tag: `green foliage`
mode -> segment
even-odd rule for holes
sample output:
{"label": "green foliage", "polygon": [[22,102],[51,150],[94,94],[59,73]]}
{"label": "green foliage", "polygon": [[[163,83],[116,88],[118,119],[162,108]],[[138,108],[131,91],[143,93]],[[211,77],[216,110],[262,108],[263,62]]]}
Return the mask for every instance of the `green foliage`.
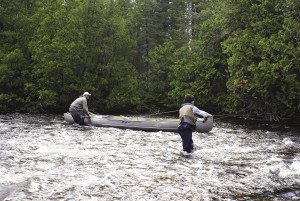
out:
{"label": "green foliage", "polygon": [[[92,105],[102,111],[116,111],[127,110],[131,111],[133,105],[138,104],[139,100],[136,93],[137,84],[137,77],[134,66],[132,64],[134,59],[136,43],[129,32],[129,23],[125,17],[130,15],[124,14],[129,12],[130,6],[130,1],[122,1],[122,2],[110,4],[102,4],[107,9],[101,9],[101,7],[96,7],[91,4],[88,6],[89,10],[84,19],[89,19],[89,21],[85,21],[85,33],[87,34],[85,38],[86,50],[86,55],[85,59],[88,65],[86,65],[84,75],[87,79],[83,84],[83,86],[93,86],[92,91],[96,91],[96,102]],[[125,16],[121,15],[122,12]]]}
{"label": "green foliage", "polygon": [[0,96],[0,109],[2,112],[6,112],[13,111],[16,107],[16,105],[19,105],[24,101],[16,95],[15,94],[7,93],[1,93]]}
{"label": "green foliage", "polygon": [[177,107],[176,103],[172,102],[168,92],[171,90],[170,82],[172,81],[172,66],[176,60],[174,52],[182,45],[188,43],[189,39],[189,34],[186,32],[188,21],[186,17],[186,2],[177,0],[169,1],[150,1],[140,0],[136,2],[134,13],[134,35],[136,36],[137,44],[137,55],[135,60],[135,64],[139,73],[139,93],[143,101],[140,106],[142,110],[148,111],[161,110],[165,110],[169,108]]}
{"label": "green foliage", "polygon": [[196,4],[194,10],[200,12],[194,14],[193,21],[197,22],[191,27],[193,30],[193,34],[190,42],[178,49],[175,53],[176,60],[173,67],[173,73],[171,85],[172,89],[169,93],[175,102],[179,104],[186,93],[191,93],[195,95],[199,106],[209,109],[211,111],[215,111],[220,110],[224,104],[224,100],[227,95],[225,84],[228,76],[226,63],[225,62],[225,56],[222,52],[220,43],[224,38],[227,32],[227,28],[223,18],[214,14],[215,4],[214,2],[208,2],[204,3],[201,1]]}
{"label": "green foliage", "polygon": [[32,52],[32,57],[35,63],[32,75],[36,81],[37,88],[35,92],[37,97],[36,104],[38,105],[42,105],[44,110],[51,110],[55,109],[54,104],[56,108],[61,109],[61,104],[66,105],[63,101],[68,94],[73,92],[70,86],[77,81],[80,67],[82,50],[85,47],[82,41],[83,35],[80,29],[82,22],[80,17],[82,6],[79,1],[43,1],[37,12],[35,14],[34,19],[39,22],[40,25],[38,26],[33,39],[30,43],[30,47]]}
{"label": "green foliage", "polygon": [[149,55],[146,59],[147,63],[152,67],[141,76],[140,87],[140,94],[143,100],[143,105],[142,107],[148,110],[158,110],[161,108],[165,109],[174,107],[170,99],[168,93],[171,89],[170,83],[172,79],[171,76],[172,68],[171,68],[174,63],[174,56],[175,46],[172,42],[168,42],[163,45],[157,47],[150,51]]}
{"label": "green foliage", "polygon": [[[38,89],[39,93],[37,103],[43,106],[45,110],[54,110],[53,105],[56,105],[56,109],[62,110],[63,108],[67,109],[73,97],[76,97],[84,91],[89,91],[94,95],[95,101],[92,105],[102,111],[113,108],[112,110],[123,109],[128,107],[127,102],[132,103],[137,99],[134,90],[127,91],[126,96],[118,96],[124,101],[118,101],[121,103],[113,103],[110,97],[118,91],[124,92],[124,86],[130,85],[131,88],[136,87],[135,82],[136,76],[133,68],[131,64],[133,59],[135,42],[129,34],[126,19],[119,14],[126,11],[117,4],[110,4],[100,1],[61,1],[57,0],[51,2],[45,1],[36,14],[36,19],[40,21],[40,25],[37,29],[34,39],[31,42],[31,47],[35,63],[33,76],[37,79]],[[45,104],[48,100],[50,104]]]}
{"label": "green foliage", "polygon": [[264,119],[277,120],[299,116],[300,104],[300,69],[299,65],[300,51],[299,47],[300,29],[300,0],[194,0],[190,1],[172,0],[113,0],[55,0],[51,1],[43,0],[1,0],[0,6],[0,108],[2,112],[18,111],[35,112],[59,112],[66,111],[73,100],[85,91],[91,92],[94,98],[88,103],[92,110],[105,113],[114,112],[144,112],[173,109],[178,108],[186,92],[196,95],[196,104],[208,112],[231,112],[261,115]]}
{"label": "green foliage", "polygon": [[106,103],[108,110],[116,112],[123,110],[124,111],[125,110],[129,112],[135,112],[136,105],[140,105],[140,100],[137,93],[138,84],[137,80],[137,76],[134,69],[130,64],[124,62],[120,62],[115,64],[117,66],[113,66],[114,70],[114,74],[111,80],[110,79],[111,84],[111,88],[112,88],[109,95],[106,100]]}
{"label": "green foliage", "polygon": [[188,41],[185,30],[187,23],[185,19],[185,4],[183,1],[175,0],[170,1],[160,0],[136,0],[135,3],[133,13],[134,13],[133,17],[132,30],[137,42],[137,53],[135,63],[138,71],[142,73],[152,69],[152,67],[147,62],[147,58],[152,50],[157,46],[162,45],[170,40],[171,40],[179,45],[183,43]]}
{"label": "green foliage", "polygon": [[58,100],[57,93],[55,91],[47,90],[40,90],[38,91],[39,99],[39,104],[44,108],[55,108],[57,104]]}
{"label": "green foliage", "polygon": [[[169,93],[175,102],[179,104],[182,100],[185,94],[189,93],[194,94],[197,100],[197,104],[202,107],[208,107],[213,104],[220,104],[226,91],[222,91],[223,88],[220,82],[224,82],[222,76],[218,70],[218,66],[221,62],[216,58],[212,56],[203,58],[196,52],[187,50],[188,47],[185,47],[176,52],[177,59],[173,67],[173,78],[171,84],[173,90]],[[210,109],[213,110],[213,108]]]}
{"label": "green foliage", "polygon": [[240,102],[239,107],[250,113],[263,114],[271,119],[285,118],[296,114],[299,107],[300,88],[299,75],[299,25],[300,27],[299,18],[291,11],[289,6],[299,6],[298,2],[281,0],[275,1],[264,0],[259,4],[251,4],[246,15],[253,16],[248,20],[252,23],[235,31],[223,44],[224,51],[229,54],[228,63],[230,74],[230,78],[228,82],[228,87],[234,95],[235,98]]}
{"label": "green foliage", "polygon": [[30,77],[31,61],[28,49],[28,43],[32,35],[30,16],[34,12],[35,8],[34,1],[29,0],[23,1],[10,1],[4,0],[0,2],[0,85],[1,107],[1,111],[4,112],[19,110],[24,106],[25,102],[24,85],[29,82],[31,82]]}

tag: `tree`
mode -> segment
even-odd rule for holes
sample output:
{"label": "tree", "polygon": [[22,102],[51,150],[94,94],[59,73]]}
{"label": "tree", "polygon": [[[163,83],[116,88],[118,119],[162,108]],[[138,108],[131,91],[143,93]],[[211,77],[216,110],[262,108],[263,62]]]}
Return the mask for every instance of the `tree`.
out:
{"label": "tree", "polygon": [[32,81],[30,78],[31,66],[31,53],[28,48],[28,44],[32,37],[33,34],[31,14],[35,12],[36,5],[34,0],[15,1],[13,0],[3,0],[0,4],[0,77],[0,108],[2,112],[8,111],[21,110],[31,102],[30,96],[27,92],[27,89],[32,85]]}
{"label": "tree", "polygon": [[271,120],[277,120],[292,116],[299,112],[299,98],[300,93],[299,72],[299,13],[295,10],[299,10],[299,1],[279,0],[274,1],[266,0],[253,3],[249,1],[245,1],[235,4],[235,8],[243,7],[248,8],[240,15],[249,22],[242,25],[223,43],[224,52],[229,55],[228,61],[230,76],[228,83],[228,87],[233,95],[233,101],[238,104],[231,108],[238,110],[242,110],[246,112],[260,115],[267,117]]}
{"label": "tree", "polygon": [[192,93],[198,98],[196,103],[212,111],[217,111],[221,109],[227,95],[226,92],[226,82],[228,77],[227,66],[225,60],[225,55],[222,53],[221,44],[225,37],[224,32],[227,28],[225,23],[222,20],[221,16],[215,15],[216,3],[215,1],[210,1],[203,3],[203,1],[196,1],[193,5],[189,5],[194,13],[192,15],[192,22],[191,26],[192,32],[190,43],[187,43],[176,51],[175,56],[176,60],[172,68],[173,72],[172,89],[169,94],[172,96],[173,101],[180,103],[185,93]]}
{"label": "tree", "polygon": [[62,1],[59,0],[50,2],[46,1],[41,4],[39,12],[36,13],[36,18],[40,23],[31,46],[35,63],[35,67],[34,75],[37,80],[37,87],[38,103],[44,106],[45,110],[60,110],[67,109],[71,100],[85,91],[90,91],[94,96],[93,107],[99,108],[103,111],[110,110],[110,111],[128,108],[136,103],[138,100],[135,94],[136,80],[136,75],[132,64],[135,42],[128,32],[127,23],[126,18],[120,14],[126,10],[122,10],[119,4],[115,3],[97,0],[91,0],[84,2],[77,0]]}
{"label": "tree", "polygon": [[42,110],[51,111],[61,110],[67,107],[66,101],[69,101],[71,94],[77,91],[78,82],[82,82],[80,69],[82,65],[82,60],[81,56],[83,53],[84,47],[82,27],[82,14],[83,4],[79,1],[69,1],[58,0],[54,1],[40,1],[38,10],[34,16],[35,21],[39,24],[36,28],[36,31],[33,38],[30,43],[30,47],[32,52],[32,57],[34,61],[34,68],[32,74],[33,78],[36,80],[35,87],[32,92],[36,94],[37,99],[35,100],[37,105],[40,105]]}
{"label": "tree", "polygon": [[97,100],[95,103],[100,109],[104,105],[106,109],[102,110],[117,111],[123,110],[125,109],[131,111],[132,108],[139,103],[139,99],[137,95],[137,75],[133,63],[136,45],[135,41],[129,31],[129,27],[131,22],[131,1],[119,1],[104,3],[97,1],[91,1],[87,4],[87,8],[84,19],[85,42],[86,46],[85,68],[86,86],[94,86],[93,90],[97,92],[98,96]]}

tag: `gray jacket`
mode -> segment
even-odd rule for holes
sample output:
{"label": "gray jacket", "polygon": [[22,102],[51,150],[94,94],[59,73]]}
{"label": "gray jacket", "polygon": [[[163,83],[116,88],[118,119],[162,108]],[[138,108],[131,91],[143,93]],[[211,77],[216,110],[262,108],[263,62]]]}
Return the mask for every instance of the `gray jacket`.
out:
{"label": "gray jacket", "polygon": [[89,114],[88,110],[87,101],[86,97],[82,96],[78,98],[70,105],[70,108],[77,110],[79,112],[83,112],[88,115]]}

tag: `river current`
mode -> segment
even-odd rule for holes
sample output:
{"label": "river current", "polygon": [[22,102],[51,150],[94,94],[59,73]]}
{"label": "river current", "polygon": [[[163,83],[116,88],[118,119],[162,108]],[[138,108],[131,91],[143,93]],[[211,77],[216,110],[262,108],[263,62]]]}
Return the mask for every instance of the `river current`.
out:
{"label": "river current", "polygon": [[66,124],[61,116],[11,114],[9,115],[0,115],[0,201],[55,200],[118,200],[135,201],[148,200],[152,201],[215,200],[300,200],[300,134],[294,131],[273,131],[262,129],[252,129],[217,121],[211,133],[194,133],[193,138],[196,150],[192,158],[180,157],[181,141],[179,134],[171,132],[150,132],[94,127],[82,127]]}

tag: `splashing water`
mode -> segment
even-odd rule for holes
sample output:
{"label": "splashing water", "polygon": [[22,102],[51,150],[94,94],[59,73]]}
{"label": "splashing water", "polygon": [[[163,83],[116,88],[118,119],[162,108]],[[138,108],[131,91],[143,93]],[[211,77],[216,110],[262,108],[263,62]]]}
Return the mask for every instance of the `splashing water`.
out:
{"label": "splashing water", "polygon": [[10,201],[37,200],[256,200],[268,199],[283,200],[300,200],[300,139],[297,133],[285,133],[244,129],[228,124],[220,123],[209,133],[194,133],[193,137],[196,150],[192,158],[188,159],[180,156],[181,140],[178,134],[169,132],[149,132],[93,127],[80,127],[64,124],[61,117],[53,116],[12,114],[7,116],[0,116],[0,200]]}

